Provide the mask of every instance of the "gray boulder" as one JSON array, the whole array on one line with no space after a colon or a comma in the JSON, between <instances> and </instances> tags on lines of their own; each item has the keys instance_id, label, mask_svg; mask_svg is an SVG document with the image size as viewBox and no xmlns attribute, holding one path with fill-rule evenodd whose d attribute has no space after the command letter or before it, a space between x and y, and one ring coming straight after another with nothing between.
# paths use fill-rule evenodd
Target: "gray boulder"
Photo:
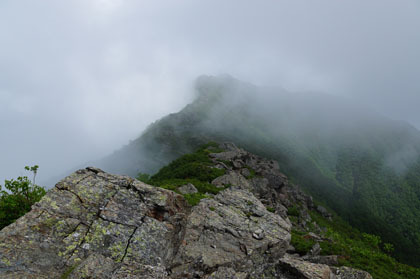
<instances>
[{"instance_id":1,"label":"gray boulder","mask_svg":"<svg viewBox=\"0 0 420 279\"><path fill-rule=\"evenodd\" d=\"M267 211L264 205L248 191L236 188L232 188L223 191L211 199L202 200L192 211L187 220L185 236L173 263L172 272L176 278L194 278L194 276L204 276L203 271L216 275L222 272L217 270L219 266L231 266L237 273L255 269L257 265L275 260L283 256L288 247L290 239L290 224L277 215Z\"/></svg>"},{"instance_id":2,"label":"gray boulder","mask_svg":"<svg viewBox=\"0 0 420 279\"><path fill-rule=\"evenodd\" d=\"M248 181L244 176L239 173L235 171L229 171L228 173L219 177L218 177L212 181L212 184L220 188L223 188L229 186L234 186L250 190L252 188L251 187Z\"/></svg>"},{"instance_id":3,"label":"gray boulder","mask_svg":"<svg viewBox=\"0 0 420 279\"><path fill-rule=\"evenodd\" d=\"M188 183L188 184L180 186L179 188L178 186L178 191L183 194L190 194L197 193L198 191L194 185L190 183Z\"/></svg>"}]
</instances>

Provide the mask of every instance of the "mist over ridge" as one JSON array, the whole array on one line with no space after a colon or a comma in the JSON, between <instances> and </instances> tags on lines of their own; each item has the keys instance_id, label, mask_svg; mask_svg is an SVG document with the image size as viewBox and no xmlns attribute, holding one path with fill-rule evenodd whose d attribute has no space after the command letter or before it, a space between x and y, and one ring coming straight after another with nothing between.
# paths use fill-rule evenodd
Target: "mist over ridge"
<instances>
[{"instance_id":1,"label":"mist over ridge","mask_svg":"<svg viewBox=\"0 0 420 279\"><path fill-rule=\"evenodd\" d=\"M341 97L318 93L297 93L278 88L259 87L236 79L227 75L217 76L200 76L196 83L196 99L179 112L168 115L150 125L141 136L103 160L94 164L108 171L136 176L138 172L152 174L169 162L209 141L232 142L259 155L278 161L281 170L315 197L323 201L357 227L382 236L386 240L395 244L400 259L415 265L420 241L419 235L420 223L416 222L420 198L419 176L420 172L420 132L407 123L393 120ZM362 220L364 215L368 220Z\"/></svg>"},{"instance_id":2,"label":"mist over ridge","mask_svg":"<svg viewBox=\"0 0 420 279\"><path fill-rule=\"evenodd\" d=\"M397 1L309 1L202 1L182 0L174 2L162 1L78 0L63 2L49 0L35 1L5 1L0 3L0 36L3 42L0 57L0 125L2 132L0 143L0 181L24 174L23 165L40 164L39 183L78 164L104 156L134 138L152 122L169 113L177 111L194 99L190 84L197 75L229 73L242 80L261 86L282 87L292 92L313 91L343 96L372 108L393 119L404 120L420 128L418 108L420 101L419 87L420 9L418 1L407 0Z\"/></svg>"},{"instance_id":3,"label":"mist over ridge","mask_svg":"<svg viewBox=\"0 0 420 279\"><path fill-rule=\"evenodd\" d=\"M309 92L291 92L282 88L266 87L258 87L249 83L238 80L227 74L217 76L201 76L196 79L195 86L195 100L179 112L171 114L153 123L144 131L142 136L128 145L132 145L163 127L181 131L187 127L205 133L214 133L229 138L235 137L235 130L254 129L257 133L262 132L272 138L287 140L282 144L294 144L297 151L317 149L321 145L328 144L328 148L336 152L344 148L354 148L364 152L368 149L383 156L384 167L392 167L397 173L405 170L417 159L420 149L420 133L416 128L405 122L393 120L386 117L368 107L357 103L347 98L323 93Z\"/></svg>"}]
</instances>

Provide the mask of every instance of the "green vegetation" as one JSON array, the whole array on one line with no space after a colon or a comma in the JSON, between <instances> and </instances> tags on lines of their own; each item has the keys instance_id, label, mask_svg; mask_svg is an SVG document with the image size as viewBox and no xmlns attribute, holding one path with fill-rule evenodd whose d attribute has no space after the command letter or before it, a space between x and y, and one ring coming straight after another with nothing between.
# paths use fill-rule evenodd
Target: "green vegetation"
<instances>
[{"instance_id":1,"label":"green vegetation","mask_svg":"<svg viewBox=\"0 0 420 279\"><path fill-rule=\"evenodd\" d=\"M306 233L305 232L301 232L294 230L292 230L292 234L291 243L295 249L296 253L297 253L302 256L308 253L316 242L311 238L309 237L305 238Z\"/></svg>"},{"instance_id":2,"label":"green vegetation","mask_svg":"<svg viewBox=\"0 0 420 279\"><path fill-rule=\"evenodd\" d=\"M31 182L27 176L21 176L16 179L6 180L4 186L6 190L3 190L0 184L0 229L12 223L29 211L34 203L39 201L46 193L45 189L35 184L35 177L39 166L36 165L32 167L26 166L25 169L33 173L33 181Z\"/></svg>"},{"instance_id":3,"label":"green vegetation","mask_svg":"<svg viewBox=\"0 0 420 279\"><path fill-rule=\"evenodd\" d=\"M192 194L185 194L183 195L187 202L192 206L194 206L198 204L199 203L201 199L205 198L209 198L211 197L207 195L202 193L196 193Z\"/></svg>"},{"instance_id":4,"label":"green vegetation","mask_svg":"<svg viewBox=\"0 0 420 279\"><path fill-rule=\"evenodd\" d=\"M276 210L272 207L266 207L267 211L271 212L272 213L276 212L274 211Z\"/></svg>"},{"instance_id":5,"label":"green vegetation","mask_svg":"<svg viewBox=\"0 0 420 279\"><path fill-rule=\"evenodd\" d=\"M294 216L298 217L299 215L299 208L298 210L297 206L294 205L288 208L288 215Z\"/></svg>"},{"instance_id":6,"label":"green vegetation","mask_svg":"<svg viewBox=\"0 0 420 279\"><path fill-rule=\"evenodd\" d=\"M208 194L216 194L224 188L219 188L211 184L211 181L225 173L225 169L219 169L214 167L214 163L209 159L209 154L223 151L216 143L210 142L200 147L193 153L184 155L173 161L168 165L159 170L157 173L152 176L142 173L137 174L137 179L146 183L166 189L174 191L179 193L178 187L190 183L194 185L198 192L196 193L183 195L189 204L193 206L199 203L200 199L212 197Z\"/></svg>"},{"instance_id":7,"label":"green vegetation","mask_svg":"<svg viewBox=\"0 0 420 279\"><path fill-rule=\"evenodd\" d=\"M420 278L420 269L414 268L404 264L399 263L388 254L392 248L389 243L383 243L380 237L372 234L362 233L358 230L353 228L349 224L338 217L334 217L333 222L327 220L316 212L310 212L311 218L319 225L326 229L325 240L319 242L321 249L321 255L339 255L339 265L344 265L368 271L374 278L383 279L404 279ZM306 255L316 242L308 233L308 231L304 231L292 230L292 244L300 255Z\"/></svg>"},{"instance_id":8,"label":"green vegetation","mask_svg":"<svg viewBox=\"0 0 420 279\"><path fill-rule=\"evenodd\" d=\"M212 163L207 154L213 153L206 147L208 146L204 146L194 153L185 155L179 158L172 162L167 166L164 167L157 173L150 178L150 182L161 182L166 180L175 179L195 179L204 182L210 182L214 179L224 174L225 170L221 169L214 168Z\"/></svg>"},{"instance_id":9,"label":"green vegetation","mask_svg":"<svg viewBox=\"0 0 420 279\"><path fill-rule=\"evenodd\" d=\"M245 167L249 170L250 174L245 178L250 179L257 177L255 170L248 166Z\"/></svg>"}]
</instances>

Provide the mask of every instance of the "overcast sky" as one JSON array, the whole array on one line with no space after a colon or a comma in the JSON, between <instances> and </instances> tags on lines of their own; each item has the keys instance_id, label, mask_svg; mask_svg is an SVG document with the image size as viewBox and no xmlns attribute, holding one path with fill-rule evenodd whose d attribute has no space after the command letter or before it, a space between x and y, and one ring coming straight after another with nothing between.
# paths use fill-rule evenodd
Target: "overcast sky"
<instances>
[{"instance_id":1,"label":"overcast sky","mask_svg":"<svg viewBox=\"0 0 420 279\"><path fill-rule=\"evenodd\" d=\"M24 165L40 164L39 174L41 181L52 175L58 175L72 167L103 156L138 136L149 123L171 112L175 112L192 100L191 83L197 75L228 73L237 78L260 85L279 86L293 91L306 90L349 96L392 118L405 120L420 129L420 1L416 0L316 0L271 0L261 1L231 0L77 0L67 1L45 0L0 0L0 181L22 174Z\"/></svg>"}]
</instances>

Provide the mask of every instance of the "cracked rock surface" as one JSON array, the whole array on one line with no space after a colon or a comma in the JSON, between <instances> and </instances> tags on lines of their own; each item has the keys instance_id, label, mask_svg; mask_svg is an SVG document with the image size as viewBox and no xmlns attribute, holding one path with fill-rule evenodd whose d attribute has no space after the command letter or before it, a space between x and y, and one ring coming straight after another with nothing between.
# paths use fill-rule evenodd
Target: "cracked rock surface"
<instances>
[{"instance_id":1,"label":"cracked rock surface","mask_svg":"<svg viewBox=\"0 0 420 279\"><path fill-rule=\"evenodd\" d=\"M291 225L278 215L268 212L262 203L248 191L235 188L230 188L210 199L202 200L192 211L187 221L185 236L173 264L172 275L177 278L186 278L190 275L201 277L218 270L219 267L226 266L232 267L236 270L253 270L260 264L262 259L267 263L283 256L288 246L290 239L290 231Z\"/></svg>"},{"instance_id":2,"label":"cracked rock surface","mask_svg":"<svg viewBox=\"0 0 420 279\"><path fill-rule=\"evenodd\" d=\"M289 186L287 179L279 170L277 163L249 153L231 144L222 144L225 152L209 154L216 166L226 169L226 174L214 180L212 184L225 188L212 198L203 199L194 207L189 206L181 195L171 191L151 186L126 176L112 175L91 167L77 171L61 181L33 206L31 211L0 232L0 278L107 278L111 279L134 278L166 279L173 278L251 279L262 278L283 278L370 279L370 275L366 272L343 267L335 268L325 264L310 262L301 257L290 255L285 252L290 249L291 223L287 215L287 206L299 201L307 207L313 207L312 199L296 189ZM192 185L187 185L187 192L194 190Z\"/></svg>"},{"instance_id":3,"label":"cracked rock surface","mask_svg":"<svg viewBox=\"0 0 420 279\"><path fill-rule=\"evenodd\" d=\"M61 181L38 203L34 205L32 210L0 233L0 278L59 278L64 274L69 274L67 278L127 278L132 275L136 278L165 278L167 273L165 268L176 253L189 208L182 197L174 192L150 186L128 177L111 175L95 168L88 168L76 172Z\"/></svg>"}]
</instances>

